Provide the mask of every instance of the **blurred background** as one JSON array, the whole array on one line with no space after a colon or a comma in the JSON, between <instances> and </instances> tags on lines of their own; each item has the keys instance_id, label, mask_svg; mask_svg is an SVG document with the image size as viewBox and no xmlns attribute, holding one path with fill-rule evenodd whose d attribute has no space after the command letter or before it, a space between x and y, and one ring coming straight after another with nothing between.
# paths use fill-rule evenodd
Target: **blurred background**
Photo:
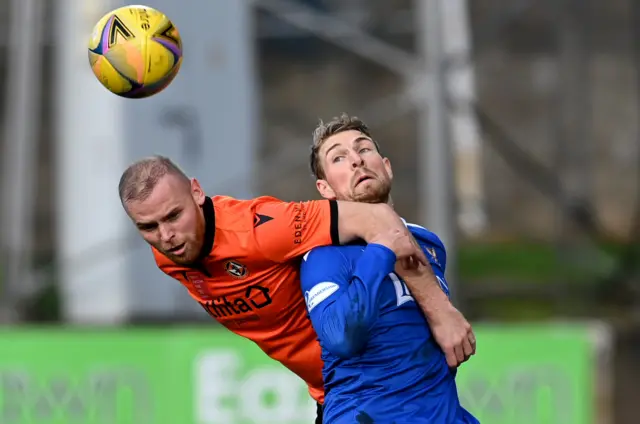
<instances>
[{"instance_id":1,"label":"blurred background","mask_svg":"<svg viewBox=\"0 0 640 424\"><path fill-rule=\"evenodd\" d=\"M121 209L116 188L121 173L130 162L151 154L170 155L209 192L245 198L268 194L287 200L318 199L306 160L315 124L344 112L364 118L395 169L393 196L397 211L408 220L428 227L442 237L448 249L448 276L456 304L472 322L478 336L478 352L458 373L461 402L485 424L629 424L637 422L640 366L640 2L636 0L204 0L146 0L171 18L184 39L184 63L175 81L164 92L145 100L123 100L103 89L88 67L86 45L94 24L106 12L127 3L105 0L0 0L1 197L0 314L0 423L219 424L272 423L312 423L313 407L302 384L250 344L220 329L177 283L162 275Z\"/></svg>"}]
</instances>

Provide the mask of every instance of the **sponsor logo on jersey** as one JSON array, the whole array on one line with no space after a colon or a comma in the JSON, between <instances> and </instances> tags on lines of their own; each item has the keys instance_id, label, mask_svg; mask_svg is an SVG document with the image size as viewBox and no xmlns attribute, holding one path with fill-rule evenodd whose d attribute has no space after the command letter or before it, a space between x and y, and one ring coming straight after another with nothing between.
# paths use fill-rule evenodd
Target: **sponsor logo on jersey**
<instances>
[{"instance_id":1,"label":"sponsor logo on jersey","mask_svg":"<svg viewBox=\"0 0 640 424\"><path fill-rule=\"evenodd\" d=\"M339 289L339 284L332 282L322 282L317 284L308 291L305 292L305 301L309 312L311 312L315 307L334 293Z\"/></svg>"},{"instance_id":2,"label":"sponsor logo on jersey","mask_svg":"<svg viewBox=\"0 0 640 424\"><path fill-rule=\"evenodd\" d=\"M299 203L295 205L295 216L293 226L293 234L294 244L301 244L303 236L303 223L305 220L305 211L302 204Z\"/></svg>"},{"instance_id":3,"label":"sponsor logo on jersey","mask_svg":"<svg viewBox=\"0 0 640 424\"><path fill-rule=\"evenodd\" d=\"M269 294L269 289L258 285L249 285L243 295L235 296L221 296L207 302L200 302L200 304L213 318L226 318L245 313L261 309L271 304L273 301ZM255 319L243 318L243 321L249 321ZM259 319L257 316L255 320Z\"/></svg>"},{"instance_id":4,"label":"sponsor logo on jersey","mask_svg":"<svg viewBox=\"0 0 640 424\"><path fill-rule=\"evenodd\" d=\"M255 228L269 221L273 220L273 218L269 216L261 214L256 213L254 216L254 228Z\"/></svg>"},{"instance_id":5,"label":"sponsor logo on jersey","mask_svg":"<svg viewBox=\"0 0 640 424\"><path fill-rule=\"evenodd\" d=\"M226 272L235 278L241 279L246 277L249 273L246 267L242 264L236 261L230 260L224 263L224 265Z\"/></svg>"},{"instance_id":6,"label":"sponsor logo on jersey","mask_svg":"<svg viewBox=\"0 0 640 424\"><path fill-rule=\"evenodd\" d=\"M437 256L436 251L434 247L427 247L426 250L432 258L435 263L439 265L440 265Z\"/></svg>"}]
</instances>

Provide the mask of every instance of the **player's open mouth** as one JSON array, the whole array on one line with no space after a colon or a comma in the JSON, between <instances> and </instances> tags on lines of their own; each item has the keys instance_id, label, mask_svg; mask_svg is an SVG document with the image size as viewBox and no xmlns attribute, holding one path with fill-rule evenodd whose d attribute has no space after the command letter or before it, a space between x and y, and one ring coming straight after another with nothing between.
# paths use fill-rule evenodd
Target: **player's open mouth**
<instances>
[{"instance_id":1,"label":"player's open mouth","mask_svg":"<svg viewBox=\"0 0 640 424\"><path fill-rule=\"evenodd\" d=\"M179 255L184 252L185 243L184 243L177 246L171 248L167 250L170 253L175 255Z\"/></svg>"},{"instance_id":2,"label":"player's open mouth","mask_svg":"<svg viewBox=\"0 0 640 424\"><path fill-rule=\"evenodd\" d=\"M358 185L369 180L373 180L373 178L367 175L361 175L356 181L356 182L355 186L359 186Z\"/></svg>"}]
</instances>

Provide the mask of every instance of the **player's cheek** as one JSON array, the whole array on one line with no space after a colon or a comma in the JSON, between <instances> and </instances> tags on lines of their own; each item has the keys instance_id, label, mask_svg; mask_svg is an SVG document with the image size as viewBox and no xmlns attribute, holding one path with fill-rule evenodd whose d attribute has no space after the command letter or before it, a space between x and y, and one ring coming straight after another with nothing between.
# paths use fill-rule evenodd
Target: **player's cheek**
<instances>
[{"instance_id":1,"label":"player's cheek","mask_svg":"<svg viewBox=\"0 0 640 424\"><path fill-rule=\"evenodd\" d=\"M160 244L157 237L153 233L141 231L141 234L144 240L151 245L156 248L160 248Z\"/></svg>"},{"instance_id":2,"label":"player's cheek","mask_svg":"<svg viewBox=\"0 0 640 424\"><path fill-rule=\"evenodd\" d=\"M185 215L175 224L177 224L174 229L176 237L182 241L187 242L192 242L198 237L197 234L198 230L197 225L197 219L191 216Z\"/></svg>"}]
</instances>

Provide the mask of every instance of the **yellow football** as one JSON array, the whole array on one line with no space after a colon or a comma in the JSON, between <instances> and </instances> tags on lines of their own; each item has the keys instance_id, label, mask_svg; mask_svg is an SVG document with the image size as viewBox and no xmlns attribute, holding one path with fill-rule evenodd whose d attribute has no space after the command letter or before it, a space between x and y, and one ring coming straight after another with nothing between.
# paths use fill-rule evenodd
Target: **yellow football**
<instances>
[{"instance_id":1,"label":"yellow football","mask_svg":"<svg viewBox=\"0 0 640 424\"><path fill-rule=\"evenodd\" d=\"M120 7L104 15L95 26L89 42L89 60L91 68L97 79L110 91L125 98L145 98L160 92L172 82L179 70L182 62L182 42L178 31L169 18L161 12L150 7L139 5Z\"/></svg>"}]
</instances>

